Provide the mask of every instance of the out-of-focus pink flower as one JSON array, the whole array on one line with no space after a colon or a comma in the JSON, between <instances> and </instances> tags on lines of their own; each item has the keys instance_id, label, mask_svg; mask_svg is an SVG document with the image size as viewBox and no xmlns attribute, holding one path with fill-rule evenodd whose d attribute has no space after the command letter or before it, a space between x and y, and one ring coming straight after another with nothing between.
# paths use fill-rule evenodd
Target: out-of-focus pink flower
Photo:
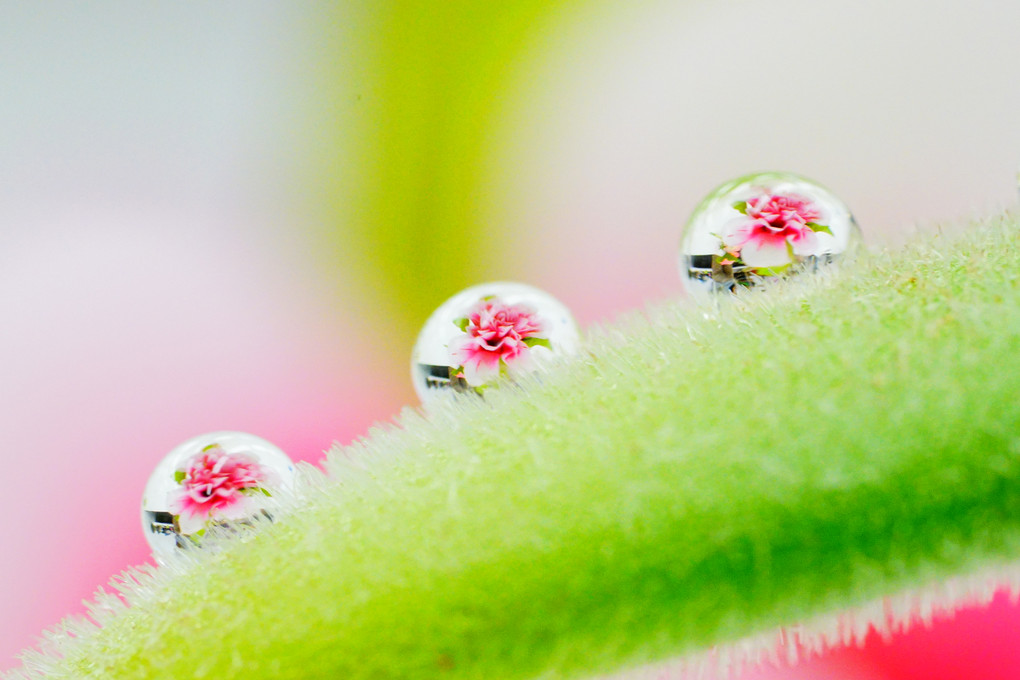
<instances>
[{"instance_id":1,"label":"out-of-focus pink flower","mask_svg":"<svg viewBox=\"0 0 1020 680\"><path fill-rule=\"evenodd\" d=\"M497 377L500 373L501 365L509 369L526 369L530 364L530 345L528 340L541 338L544 329L534 310L525 305L507 305L496 299L481 300L468 315L464 326L465 336L459 337L450 343L451 365L462 367L465 380L472 386L479 386Z\"/></svg>"},{"instance_id":2,"label":"out-of-focus pink flower","mask_svg":"<svg viewBox=\"0 0 1020 680\"><path fill-rule=\"evenodd\" d=\"M246 515L244 490L260 489L267 481L269 472L252 457L242 453L227 453L218 445L212 445L190 458L177 474L184 476L180 481L180 488L172 492L169 505L171 513L180 516L182 532L187 533L185 525L192 527L209 519L240 519Z\"/></svg>"},{"instance_id":3,"label":"out-of-focus pink flower","mask_svg":"<svg viewBox=\"0 0 1020 680\"><path fill-rule=\"evenodd\" d=\"M818 247L818 239L815 234L816 222L822 214L810 200L795 195L775 195L765 194L746 202L743 208L746 218L734 221L722 235L723 246L727 253L737 254L744 263L752 267L769 267L786 265L791 262L790 251L799 256L813 255Z\"/></svg>"}]
</instances>

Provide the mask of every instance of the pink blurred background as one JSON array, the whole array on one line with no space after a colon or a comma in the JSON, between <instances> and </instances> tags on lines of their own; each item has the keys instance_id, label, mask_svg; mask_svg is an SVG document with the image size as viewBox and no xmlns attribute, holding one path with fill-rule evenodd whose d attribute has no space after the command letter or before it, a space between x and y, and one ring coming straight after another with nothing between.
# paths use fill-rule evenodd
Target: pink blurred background
<instances>
[{"instance_id":1,"label":"pink blurred background","mask_svg":"<svg viewBox=\"0 0 1020 680\"><path fill-rule=\"evenodd\" d=\"M347 443L415 401L407 376L408 352L395 354L385 341L387 318L371 316L353 281L322 263L318 206L301 185L308 121L316 118L323 97L312 75L325 47L314 39L318 9L267 3L223 3L202 6L113 4L107 9L27 4L5 7L0 36L0 455L7 473L0 478L0 670L16 665L15 655L118 571L149 558L137 517L142 485L160 456L191 435L218 429L241 429L268 438L298 459L316 462L333 442ZM780 0L769 3L655 3L570 17L534 37L529 60L514 65L518 93L492 137L514 143L492 143L485 183L493 197L482 218L507 245L508 270L562 298L585 325L681 292L673 255L685 217L703 195L723 180L758 168L790 169L817 178L850 203L872 244L895 243L916 227L932 229L936 220L988 213L1015 202L1020 155L1019 4L978 0L963 5L912 0L809 3ZM990 606L865 649L836 652L797 668L750 674L755 678L1020 678L1020 609L1001 596Z\"/></svg>"}]
</instances>

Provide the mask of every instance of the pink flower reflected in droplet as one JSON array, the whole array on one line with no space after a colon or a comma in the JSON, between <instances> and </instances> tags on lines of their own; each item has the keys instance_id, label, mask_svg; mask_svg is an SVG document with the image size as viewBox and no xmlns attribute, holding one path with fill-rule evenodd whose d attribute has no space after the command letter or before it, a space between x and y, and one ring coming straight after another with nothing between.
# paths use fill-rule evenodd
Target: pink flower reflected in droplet
<instances>
[{"instance_id":1,"label":"pink flower reflected in droplet","mask_svg":"<svg viewBox=\"0 0 1020 680\"><path fill-rule=\"evenodd\" d=\"M180 487L171 492L169 506L171 512L180 517L182 533L190 533L210 519L241 519L249 513L246 491L261 490L269 480L271 473L251 456L243 453L227 453L218 444L207 447L187 461L177 473Z\"/></svg>"},{"instance_id":2,"label":"pink flower reflected in droplet","mask_svg":"<svg viewBox=\"0 0 1020 680\"><path fill-rule=\"evenodd\" d=\"M534 344L548 344L548 340L542 337L545 329L535 310L524 304L508 305L495 298L481 300L461 322L465 335L457 338L449 344L451 364L462 368L464 378L471 386L479 386L497 378L504 367L508 370L526 370L531 364L531 349Z\"/></svg>"},{"instance_id":3,"label":"pink flower reflected in droplet","mask_svg":"<svg viewBox=\"0 0 1020 680\"><path fill-rule=\"evenodd\" d=\"M790 253L799 256L807 256L815 254L818 248L818 239L815 232L821 228L816 222L822 217L819 209L808 199L794 194L780 195L764 194L745 203L742 208L747 218L735 220L721 236L725 251L739 256L743 263L752 267L774 267L791 263Z\"/></svg>"}]
</instances>

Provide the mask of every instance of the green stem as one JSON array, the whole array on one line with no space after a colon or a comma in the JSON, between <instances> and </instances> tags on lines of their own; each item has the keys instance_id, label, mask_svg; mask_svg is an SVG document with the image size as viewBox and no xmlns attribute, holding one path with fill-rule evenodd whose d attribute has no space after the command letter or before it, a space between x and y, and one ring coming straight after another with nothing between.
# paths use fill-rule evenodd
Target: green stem
<instances>
[{"instance_id":1,"label":"green stem","mask_svg":"<svg viewBox=\"0 0 1020 680\"><path fill-rule=\"evenodd\" d=\"M716 312L679 302L596 332L583 356L523 385L456 401L423 418L413 413L351 448L331 453L328 479L311 473L291 509L247 541L227 541L219 552L202 551L125 589L132 606L109 614L102 628L61 642L58 655L32 661L50 678L490 678L579 677L670 657L851 607L899 591L1020 559L1020 225L1015 214L969 229L961 239L931 238L902 251L873 257L826 279L803 279L721 300Z\"/></svg>"}]
</instances>

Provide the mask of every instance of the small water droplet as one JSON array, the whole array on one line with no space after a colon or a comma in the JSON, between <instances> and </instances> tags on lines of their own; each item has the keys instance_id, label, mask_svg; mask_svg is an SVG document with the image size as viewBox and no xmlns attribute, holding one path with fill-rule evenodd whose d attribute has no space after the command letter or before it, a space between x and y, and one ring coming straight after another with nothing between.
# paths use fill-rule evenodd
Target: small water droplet
<instances>
[{"instance_id":1,"label":"small water droplet","mask_svg":"<svg viewBox=\"0 0 1020 680\"><path fill-rule=\"evenodd\" d=\"M700 202L690 218L682 235L679 262L682 279L689 291L733 291L825 266L857 248L861 240L859 228L846 205L832 193L815 182L790 173L764 172L745 176L721 185Z\"/></svg>"},{"instance_id":2,"label":"small water droplet","mask_svg":"<svg viewBox=\"0 0 1020 680\"><path fill-rule=\"evenodd\" d=\"M263 519L271 519L266 508L276 494L292 486L294 478L293 463L285 453L268 441L247 433L222 431L206 434L190 439L169 452L156 467L145 488L141 510L143 531L155 555L165 559L186 548L200 544L202 537L210 530L226 531L239 530Z\"/></svg>"},{"instance_id":3,"label":"small water droplet","mask_svg":"<svg viewBox=\"0 0 1020 680\"><path fill-rule=\"evenodd\" d=\"M552 296L536 288L519 283L493 282L471 287L453 296L437 308L425 323L412 352L411 371L415 389L422 401L427 402L444 393L483 391L532 370L551 358L576 353L580 343L577 326L568 309Z\"/></svg>"}]
</instances>

